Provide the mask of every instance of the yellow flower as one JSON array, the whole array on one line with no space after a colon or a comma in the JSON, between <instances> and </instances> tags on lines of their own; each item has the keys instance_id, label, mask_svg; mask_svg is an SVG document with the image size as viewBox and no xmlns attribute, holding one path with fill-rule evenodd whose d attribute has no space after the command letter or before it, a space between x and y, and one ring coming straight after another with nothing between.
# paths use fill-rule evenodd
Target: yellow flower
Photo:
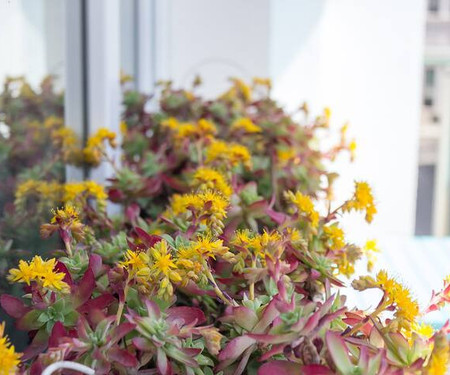
<instances>
[{"instance_id":1,"label":"yellow flower","mask_svg":"<svg viewBox=\"0 0 450 375\"><path fill-rule=\"evenodd\" d=\"M387 275L386 271L382 270L377 274L376 280L378 285L385 293L387 303L395 305L397 309L396 308L395 317L400 321L400 327L410 330L411 326L415 321L419 314L419 307L417 301L413 300L408 289L392 278Z\"/></svg>"},{"instance_id":2,"label":"yellow flower","mask_svg":"<svg viewBox=\"0 0 450 375\"><path fill-rule=\"evenodd\" d=\"M235 131L242 130L246 133L259 133L263 130L262 129L254 123L251 119L246 117L236 119L232 124L231 127L231 131Z\"/></svg>"},{"instance_id":3,"label":"yellow flower","mask_svg":"<svg viewBox=\"0 0 450 375\"><path fill-rule=\"evenodd\" d=\"M128 249L124 256L125 260L121 262L119 262L119 266L124 268L129 272L130 277L139 276L147 276L150 274L150 270L149 266L150 259L145 252L135 252L129 249Z\"/></svg>"},{"instance_id":4,"label":"yellow flower","mask_svg":"<svg viewBox=\"0 0 450 375\"><path fill-rule=\"evenodd\" d=\"M446 336L443 332L438 332L434 337L434 345L432 353L424 373L428 375L443 375L447 374L448 367L449 361L449 345Z\"/></svg>"},{"instance_id":5,"label":"yellow flower","mask_svg":"<svg viewBox=\"0 0 450 375\"><path fill-rule=\"evenodd\" d=\"M54 291L69 292L69 285L63 281L65 274L61 272L55 272L54 269L56 264L56 260L55 258L45 261L39 256L35 256L29 264L23 260L19 261L19 269L11 269L9 272L8 279L13 282L24 282L28 285L30 285L31 281L35 281L40 286Z\"/></svg>"},{"instance_id":6,"label":"yellow flower","mask_svg":"<svg viewBox=\"0 0 450 375\"><path fill-rule=\"evenodd\" d=\"M363 249L364 254L365 254L368 261L367 266L368 271L371 272L373 268L375 262L377 258L376 257L375 253L377 253L380 251L376 240L372 239L367 241Z\"/></svg>"},{"instance_id":7,"label":"yellow flower","mask_svg":"<svg viewBox=\"0 0 450 375\"><path fill-rule=\"evenodd\" d=\"M281 165L283 166L287 164L293 160L294 164L299 164L301 160L299 156L297 154L295 149L293 148L284 148L282 149L277 149L277 158Z\"/></svg>"},{"instance_id":8,"label":"yellow flower","mask_svg":"<svg viewBox=\"0 0 450 375\"><path fill-rule=\"evenodd\" d=\"M256 87L256 85L262 86L266 86L269 89L271 89L272 85L271 79L269 78L254 77L253 79L253 83Z\"/></svg>"},{"instance_id":9,"label":"yellow flower","mask_svg":"<svg viewBox=\"0 0 450 375\"><path fill-rule=\"evenodd\" d=\"M175 130L179 125L179 124L178 120L174 117L169 117L171 118L166 119L161 122L162 127L169 128L167 129Z\"/></svg>"},{"instance_id":10,"label":"yellow flower","mask_svg":"<svg viewBox=\"0 0 450 375\"><path fill-rule=\"evenodd\" d=\"M172 281L177 282L181 281L181 277L175 272L172 272L172 270L177 268L176 264L173 262L171 253L169 251L167 242L164 239L155 245L150 251L153 259L153 264L151 270L152 270L152 274L156 277L161 274L170 278Z\"/></svg>"},{"instance_id":11,"label":"yellow flower","mask_svg":"<svg viewBox=\"0 0 450 375\"><path fill-rule=\"evenodd\" d=\"M245 101L245 102L249 102L251 100L252 92L251 88L247 85L241 80L236 78L232 78L231 81L233 82L233 86L227 91L223 94L222 94L220 98L226 100L231 101L237 99L241 99Z\"/></svg>"},{"instance_id":12,"label":"yellow flower","mask_svg":"<svg viewBox=\"0 0 450 375\"><path fill-rule=\"evenodd\" d=\"M83 151L84 156L86 162L91 164L95 166L99 165L106 151L104 142L108 142L110 146L114 148L117 146L116 141L116 134L106 128L99 128L97 132L88 139L87 144Z\"/></svg>"},{"instance_id":13,"label":"yellow flower","mask_svg":"<svg viewBox=\"0 0 450 375\"><path fill-rule=\"evenodd\" d=\"M343 230L336 225L332 225L323 228L325 233L327 237L331 242L331 249L334 250L338 250L342 249L345 245L345 241L344 234Z\"/></svg>"},{"instance_id":14,"label":"yellow flower","mask_svg":"<svg viewBox=\"0 0 450 375\"><path fill-rule=\"evenodd\" d=\"M222 240L213 240L208 234L204 236L199 236L193 246L193 249L199 253L203 257L210 257L214 259L217 255L222 256L228 253L228 248L224 246Z\"/></svg>"},{"instance_id":15,"label":"yellow flower","mask_svg":"<svg viewBox=\"0 0 450 375\"><path fill-rule=\"evenodd\" d=\"M202 190L206 190L210 189L212 190L216 190L222 194L227 197L231 196L232 192L231 188L228 184L225 177L219 172L210 168L202 167L197 169L194 175L192 184L193 186Z\"/></svg>"},{"instance_id":16,"label":"yellow flower","mask_svg":"<svg viewBox=\"0 0 450 375\"><path fill-rule=\"evenodd\" d=\"M313 202L309 196L305 195L298 191L295 193L289 191L285 192L285 196L288 201L294 205L299 212L307 215L311 223L311 226L315 228L318 226L319 220L319 215L314 206Z\"/></svg>"},{"instance_id":17,"label":"yellow flower","mask_svg":"<svg viewBox=\"0 0 450 375\"><path fill-rule=\"evenodd\" d=\"M229 144L223 141L219 140L213 140L209 146L206 151L206 163L215 163L213 162L225 163L231 167L236 166L241 163L247 168L251 168L251 156L249 150L245 146L233 143Z\"/></svg>"},{"instance_id":18,"label":"yellow flower","mask_svg":"<svg viewBox=\"0 0 450 375\"><path fill-rule=\"evenodd\" d=\"M346 212L353 210L366 212L365 218L368 223L372 222L373 216L377 213L371 188L367 182L355 182L355 191L352 199L346 202L343 208L343 211Z\"/></svg>"},{"instance_id":19,"label":"yellow flower","mask_svg":"<svg viewBox=\"0 0 450 375\"><path fill-rule=\"evenodd\" d=\"M425 338L428 339L432 337L435 331L433 327L430 325L423 323L419 324L417 323L413 323L412 326L412 330L416 333Z\"/></svg>"},{"instance_id":20,"label":"yellow flower","mask_svg":"<svg viewBox=\"0 0 450 375\"><path fill-rule=\"evenodd\" d=\"M200 119L197 123L197 127L200 134L201 135L203 136L208 135L213 135L217 133L217 129L213 122L205 119Z\"/></svg>"},{"instance_id":21,"label":"yellow flower","mask_svg":"<svg viewBox=\"0 0 450 375\"><path fill-rule=\"evenodd\" d=\"M0 375L12 375L17 373L17 366L19 365L22 354L20 353L16 353L13 345L9 341L8 337L4 334L5 328L5 323L3 322L0 326Z\"/></svg>"}]
</instances>

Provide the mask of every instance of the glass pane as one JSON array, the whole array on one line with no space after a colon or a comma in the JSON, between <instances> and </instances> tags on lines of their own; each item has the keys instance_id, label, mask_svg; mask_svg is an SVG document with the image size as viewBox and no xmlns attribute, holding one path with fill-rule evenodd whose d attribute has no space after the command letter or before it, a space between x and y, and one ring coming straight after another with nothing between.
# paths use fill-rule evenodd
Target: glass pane
<instances>
[{"instance_id":1,"label":"glass pane","mask_svg":"<svg viewBox=\"0 0 450 375\"><path fill-rule=\"evenodd\" d=\"M17 293L6 281L5 272L16 262L18 257L26 259L36 254L43 254L43 249L49 250L60 246L58 242L39 239L39 223L50 216L50 209L41 198L47 195L56 194L54 187L64 179L64 167L60 162L56 162L56 154L62 151L62 142L67 142L69 138L65 138L63 89L64 83L64 1L56 0L16 0L0 2L0 41L3 51L7 51L0 61L0 257L0 294L6 291ZM9 332L12 340L20 349L26 342L25 337L19 338L17 331ZM7 320L7 326L11 330L13 326L8 323L8 318L0 311L0 321ZM23 191L28 191L27 198L22 195Z\"/></svg>"}]
</instances>

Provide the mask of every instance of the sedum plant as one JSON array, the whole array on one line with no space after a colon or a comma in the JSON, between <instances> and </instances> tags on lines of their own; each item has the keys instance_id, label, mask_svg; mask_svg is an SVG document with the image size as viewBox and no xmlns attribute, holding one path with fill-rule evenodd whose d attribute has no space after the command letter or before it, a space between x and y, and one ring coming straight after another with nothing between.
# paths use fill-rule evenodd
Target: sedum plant
<instances>
[{"instance_id":1,"label":"sedum plant","mask_svg":"<svg viewBox=\"0 0 450 375\"><path fill-rule=\"evenodd\" d=\"M215 100L205 100L196 94L197 79L191 91L173 89L170 83L162 83L158 110L147 112L146 97L127 90L124 95L122 168L117 167L107 150L115 145L115 136L103 130L90 139L80 154L94 166L104 162L112 163L117 172L106 189L110 201L123 204L123 215L110 219L104 209L106 197L100 188L86 181L76 188L60 183L52 197L55 207L50 220L39 227L43 238L60 237L62 246L48 259L37 255L30 260L21 260L8 273L9 282L24 285L21 298L5 294L0 296L1 307L15 319L16 328L29 332L30 344L21 354L4 337L0 339L0 371L8 373L40 374L49 364L64 360L87 365L100 374L419 374L445 374L448 358L447 327L437 331L419 322L422 315L448 301L448 290L434 294L430 307L422 312L408 290L384 271L354 280L352 286L361 291L371 288L379 289L382 297L373 311L348 309L342 291L346 281L353 274L356 261L367 254L372 262L377 246L373 240L361 247L348 241L339 221L342 215L360 213L369 224L377 211L370 185L363 181L355 182L354 190L346 200L334 200L332 187L337 174L328 171L328 165L342 152L353 152L355 143L347 139L345 125L334 148L319 150L316 139L329 131L330 110L312 118L305 104L294 114L287 114L270 96L270 81L256 78L251 86L235 78L229 90ZM42 191L19 186L16 192L16 205L32 196L46 204ZM53 183L38 181L45 188Z\"/></svg>"}]
</instances>

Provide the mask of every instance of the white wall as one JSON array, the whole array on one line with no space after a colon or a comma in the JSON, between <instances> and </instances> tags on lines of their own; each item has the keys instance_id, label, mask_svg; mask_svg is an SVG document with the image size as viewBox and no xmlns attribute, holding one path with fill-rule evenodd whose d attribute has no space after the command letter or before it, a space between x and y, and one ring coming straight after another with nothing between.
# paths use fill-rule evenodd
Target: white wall
<instances>
[{"instance_id":1,"label":"white wall","mask_svg":"<svg viewBox=\"0 0 450 375\"><path fill-rule=\"evenodd\" d=\"M271 4L271 73L274 80L276 97L293 108L306 99L315 111L327 105L333 110L333 124L337 127L350 120L352 135L356 137L358 145L357 160L353 165L339 164L339 171L342 176L337 193L337 197L346 197L352 189L352 179L367 179L373 186L378 201L379 213L371 229L359 224L360 220L347 219L347 224L354 237L402 235L412 235L414 228L420 101L425 5L424 0L274 0Z\"/></svg>"},{"instance_id":2,"label":"white wall","mask_svg":"<svg viewBox=\"0 0 450 375\"><path fill-rule=\"evenodd\" d=\"M228 86L227 78L237 76L247 79L254 76L267 76L269 72L269 10L270 0L188 0L164 0L160 2L166 6L167 21L163 27L165 42L157 52L164 55L164 59L159 63L164 65L166 77L172 79L178 84L186 87L191 84L196 74L200 73L204 80L203 93L214 95L224 90Z\"/></svg>"},{"instance_id":3,"label":"white wall","mask_svg":"<svg viewBox=\"0 0 450 375\"><path fill-rule=\"evenodd\" d=\"M32 85L38 85L44 76L50 73L62 77L64 73L63 54L63 1L57 0L16 0L12 1L0 0L0 45L2 49L2 54L0 60L0 83L7 76L25 75Z\"/></svg>"}]
</instances>

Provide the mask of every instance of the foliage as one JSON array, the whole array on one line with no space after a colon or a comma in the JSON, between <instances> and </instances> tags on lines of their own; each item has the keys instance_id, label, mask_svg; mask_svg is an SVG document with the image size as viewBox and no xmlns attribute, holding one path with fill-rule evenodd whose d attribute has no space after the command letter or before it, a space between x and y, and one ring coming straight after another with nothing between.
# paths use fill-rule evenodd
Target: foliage
<instances>
[{"instance_id":1,"label":"foliage","mask_svg":"<svg viewBox=\"0 0 450 375\"><path fill-rule=\"evenodd\" d=\"M21 203L33 196L38 205L56 204L52 218L40 226L44 238L59 236L64 247L47 260L37 256L9 270L9 281L22 284L25 292L21 299L3 293L0 306L15 319L17 328L28 332L32 340L21 356L20 373L39 374L48 364L61 360L77 361L96 369L97 374L317 374L445 374L449 354L445 328L436 332L420 323L421 311L408 289L384 272L354 280L355 289L378 288L382 296L374 311L349 310L341 293L344 278L353 275L355 263L366 253L378 250L374 240L362 247L348 242L338 219L352 211L361 212L369 223L377 212L371 188L365 181L355 182L354 192L345 201L332 201L335 175L325 167L341 152L352 152L355 143L347 141L344 126L336 146L324 151L317 147L318 134L329 132L330 111L326 109L319 117L311 118L306 105L290 116L270 96L270 81L256 78L252 87L235 78L229 90L215 100L206 100L195 94L197 79L192 92L173 89L170 83L162 83L159 110L148 113L146 109L147 98L134 92L125 92L122 130L124 158L119 169L107 150L116 146L114 134L103 130L93 136L79 154L93 166L110 162L117 171L107 190L110 201L123 204L123 215L110 219L104 208L105 197L102 188L87 181L76 186L44 180L23 183L16 189L16 206L27 212L29 206ZM434 294L430 309L439 308L448 298L448 283L443 292ZM15 370L18 356L8 343L1 351L13 353L7 369ZM51 198L42 193L52 188Z\"/></svg>"}]
</instances>

